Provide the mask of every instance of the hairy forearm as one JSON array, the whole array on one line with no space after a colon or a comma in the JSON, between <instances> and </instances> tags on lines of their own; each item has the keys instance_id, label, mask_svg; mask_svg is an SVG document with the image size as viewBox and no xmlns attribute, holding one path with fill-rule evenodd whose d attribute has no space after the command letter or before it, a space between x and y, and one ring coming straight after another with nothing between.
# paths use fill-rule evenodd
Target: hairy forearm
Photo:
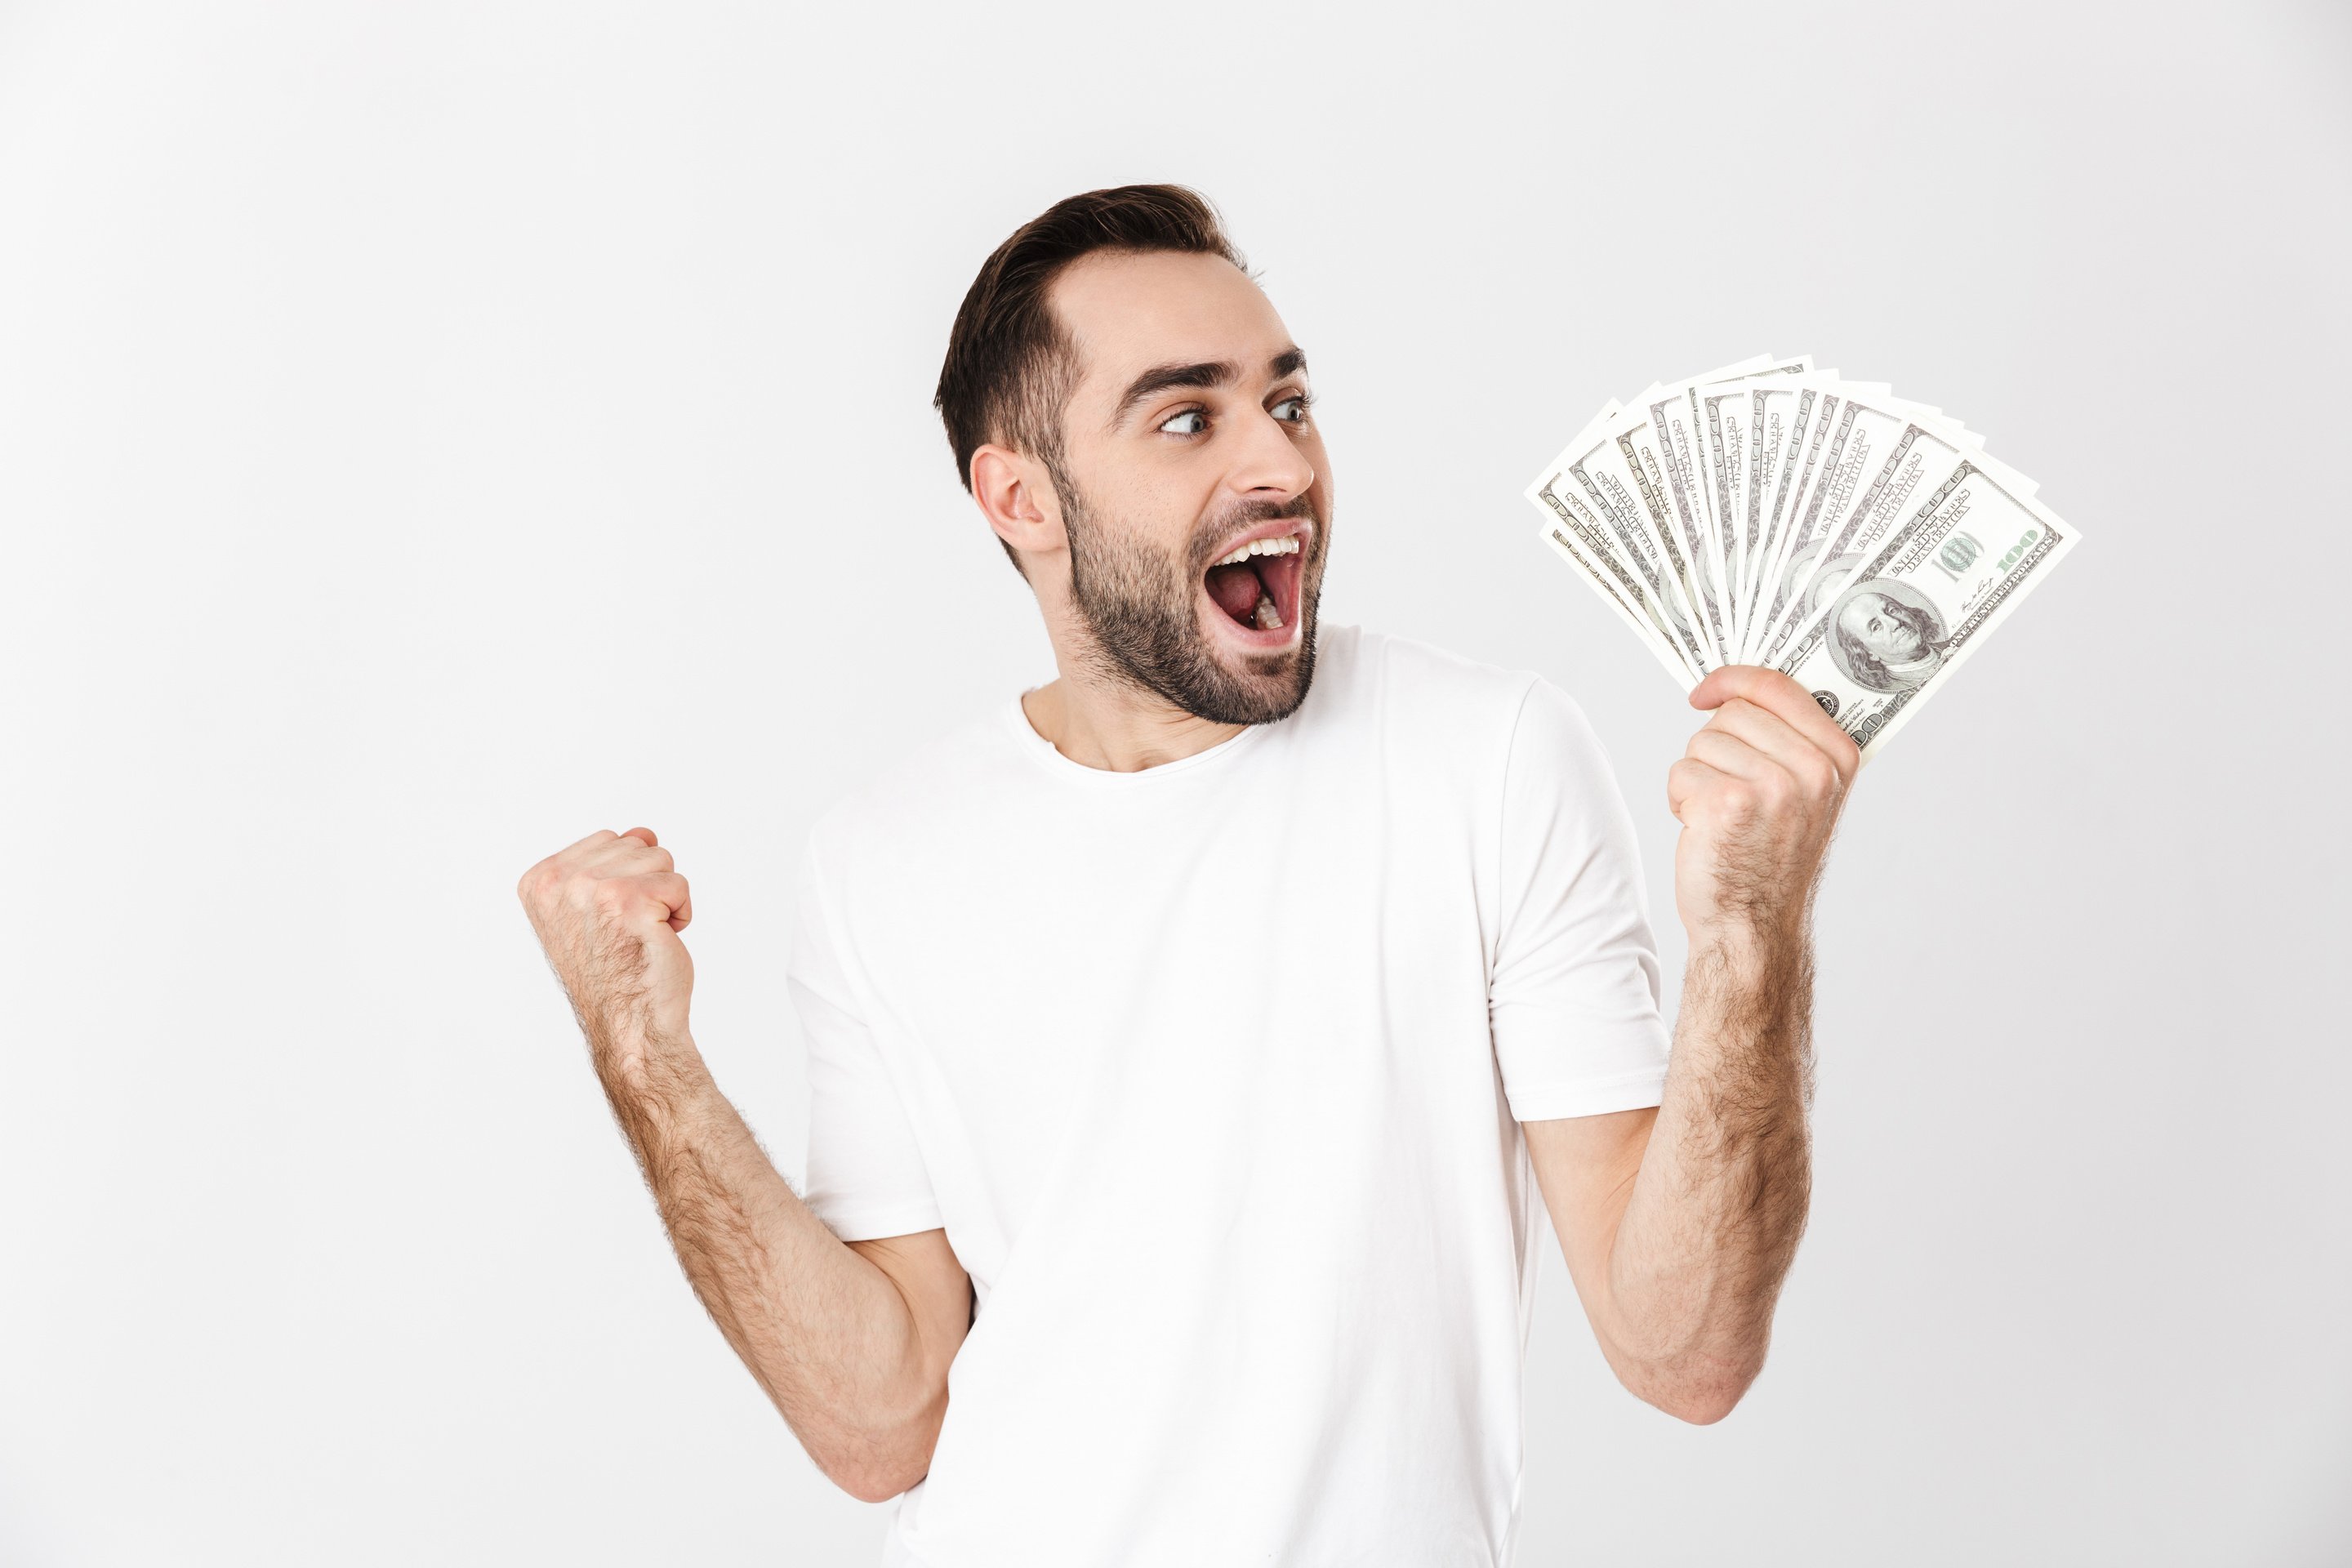
<instances>
[{"instance_id":1,"label":"hairy forearm","mask_svg":"<svg viewBox=\"0 0 2352 1568\"><path fill-rule=\"evenodd\" d=\"M1664 1098L1612 1243L1608 1266L1612 1358L1629 1384L1664 1407L1707 1421L1727 1413L1761 1368L1775 1304L1806 1222L1811 1192L1810 1109L1812 1092L1810 1028L1811 964L1809 935L1798 932L1694 940Z\"/></svg>"},{"instance_id":2,"label":"hairy forearm","mask_svg":"<svg viewBox=\"0 0 2352 1568\"><path fill-rule=\"evenodd\" d=\"M637 1159L688 1279L723 1334L822 1469L855 1495L874 1499L896 1494L923 1468L939 1423L940 1381L930 1376L913 1313L897 1285L881 1268L843 1243L801 1202L711 1078L691 1040L619 1039L592 1027L592 1056L618 1123Z\"/></svg>"}]
</instances>

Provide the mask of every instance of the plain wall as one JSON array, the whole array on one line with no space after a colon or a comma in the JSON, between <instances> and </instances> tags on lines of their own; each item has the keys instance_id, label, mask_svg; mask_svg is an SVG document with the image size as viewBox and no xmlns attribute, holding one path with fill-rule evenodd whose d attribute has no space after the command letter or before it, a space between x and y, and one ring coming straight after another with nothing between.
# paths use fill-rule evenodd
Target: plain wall
<instances>
[{"instance_id":1,"label":"plain wall","mask_svg":"<svg viewBox=\"0 0 2352 1568\"><path fill-rule=\"evenodd\" d=\"M1052 672L1034 604L959 487L929 401L952 310L988 249L1051 200L1097 184L1179 178L1215 198L1312 362L1338 492L1326 613L1550 677L1584 704L1634 804L1669 973L1681 965L1664 774L1701 717L1537 537L1521 487L1604 399L1751 353L1800 353L1965 417L2084 542L1863 777L1819 900L1817 1195L1762 1380L1725 1423L1687 1427L1618 1389L1551 1255L1530 1362L1522 1563L2339 1563L2352 1558L2352 1279L2343 1003L2346 260L2352 186L2352 26L2341 6L870 7L17 4L0 8L0 1560L13 1564L872 1563L887 1516L826 1484L710 1325L678 1271L513 891L525 866L595 829L653 826L695 887L696 1037L782 1170L803 1168L804 1062L780 976L793 862L814 815L929 733Z\"/></svg>"}]
</instances>

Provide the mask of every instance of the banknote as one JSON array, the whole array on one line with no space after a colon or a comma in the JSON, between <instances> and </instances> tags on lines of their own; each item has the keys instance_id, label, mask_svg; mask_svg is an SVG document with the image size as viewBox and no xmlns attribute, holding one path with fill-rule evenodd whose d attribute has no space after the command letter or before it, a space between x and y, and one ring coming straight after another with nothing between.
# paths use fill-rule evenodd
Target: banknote
<instances>
[{"instance_id":1,"label":"banknote","mask_svg":"<svg viewBox=\"0 0 2352 1568\"><path fill-rule=\"evenodd\" d=\"M1752 658L1759 640L1757 629L1766 624L1777 602L1785 607L1785 600L1778 593L1778 569L1793 536L1803 532L1822 504L1822 474L1834 468L1843 445L1831 441L1831 433L1853 392L1846 383L1824 381L1810 388L1817 395L1790 432L1789 447L1782 458L1783 480L1759 559L1750 566L1741 621L1744 632L1740 645L1731 651L1735 660Z\"/></svg>"},{"instance_id":2,"label":"banknote","mask_svg":"<svg viewBox=\"0 0 2352 1568\"><path fill-rule=\"evenodd\" d=\"M1945 424L1892 407L1889 399L1846 395L1828 423L1827 455L1799 515L1780 542L1769 590L1745 652L1758 663L1773 664L1796 629L1818 609L1822 595L1871 548L1924 486L1932 489L1960 462L1964 449Z\"/></svg>"},{"instance_id":3,"label":"banknote","mask_svg":"<svg viewBox=\"0 0 2352 1568\"><path fill-rule=\"evenodd\" d=\"M1760 383L1787 381L1813 371L1811 355L1775 361L1766 367L1719 379L1694 381L1685 394L1691 405L1691 426L1698 458L1697 487L1710 547L1716 589L1725 619L1728 648L1737 648L1740 635L1738 586L1741 575L1743 541L1740 521L1745 510L1748 467L1749 399L1746 390Z\"/></svg>"},{"instance_id":4,"label":"banknote","mask_svg":"<svg viewBox=\"0 0 2352 1568\"><path fill-rule=\"evenodd\" d=\"M1627 562L1612 537L1612 530L1572 484L1562 483L1568 479L1566 461L1549 469L1528 488L1528 496L1546 515L1538 532L1619 615L1685 691L1695 685L1702 674L1678 646L1678 636L1666 614L1654 600L1638 569ZM1562 456L1580 451L1589 433L1601 426L1620 410L1612 399Z\"/></svg>"},{"instance_id":5,"label":"banknote","mask_svg":"<svg viewBox=\"0 0 2352 1568\"><path fill-rule=\"evenodd\" d=\"M1849 472L1870 476L1854 495L1841 474L1825 481L1824 494L1834 504L1817 512L1808 500L1798 524L1788 530L1773 563L1774 577L1768 606L1756 618L1739 657L1769 665L1796 632L1922 489L1934 488L1965 455L2019 493L2032 494L2033 483L1982 453L1980 441L1940 414L1891 396L1847 395L1839 412Z\"/></svg>"},{"instance_id":6,"label":"banknote","mask_svg":"<svg viewBox=\"0 0 2352 1568\"><path fill-rule=\"evenodd\" d=\"M1687 384L1659 389L1614 421L1612 438L1643 510L1643 517L1658 537L1694 620L1710 640L1716 662L1724 662L1731 647L1715 560L1718 552L1710 536L1697 484Z\"/></svg>"},{"instance_id":7,"label":"banknote","mask_svg":"<svg viewBox=\"0 0 2352 1568\"><path fill-rule=\"evenodd\" d=\"M1769 542L1778 537L1781 519L1789 508L1794 469L1789 459L1792 451L1801 452L1806 433L1823 392L1821 380L1835 384L1834 374L1819 379L1757 378L1738 389L1747 401L1747 474L1738 506L1738 579L1734 586L1736 635L1742 640L1735 654L1744 650L1746 628L1751 616L1755 574Z\"/></svg>"},{"instance_id":8,"label":"banknote","mask_svg":"<svg viewBox=\"0 0 2352 1568\"><path fill-rule=\"evenodd\" d=\"M1982 439L1952 416L1927 406L1893 396L1885 384L1849 382L1829 374L1772 390L1772 395L1795 403L1787 449L1800 454L1800 460L1786 466L1786 481L1759 510L1757 530L1761 542L1748 560L1748 572L1738 595L1742 639L1735 657L1744 659L1757 658L1770 626L1769 611L1788 568L1790 552L1802 549L1812 540L1799 520L1821 521L1810 506L1815 491L1810 481L1822 471L1816 458L1828 441L1809 442L1807 437L1826 437L1825 428L1811 417L1816 411L1833 414L1850 400L1860 400L1890 416L1901 416L1929 426L1955 446L1982 453ZM2003 468L2013 481L2031 490L2032 481ZM1804 397L1803 388L1818 388L1817 396Z\"/></svg>"},{"instance_id":9,"label":"banknote","mask_svg":"<svg viewBox=\"0 0 2352 1568\"><path fill-rule=\"evenodd\" d=\"M2077 534L2037 500L2034 481L1985 452L1984 438L1950 412L1815 366L1813 358L1756 356L1605 405L1526 489L1545 542L1685 691L1723 664L1761 664L1792 675L1871 754L2074 542Z\"/></svg>"},{"instance_id":10,"label":"banknote","mask_svg":"<svg viewBox=\"0 0 2352 1568\"><path fill-rule=\"evenodd\" d=\"M1608 604L1684 691L1691 690L1700 679L1657 629L1639 583L1602 550L1596 549L1591 536L1557 521L1544 525L1540 534Z\"/></svg>"},{"instance_id":11,"label":"banknote","mask_svg":"<svg viewBox=\"0 0 2352 1568\"><path fill-rule=\"evenodd\" d=\"M1964 458L1851 575L1834 597L1809 620L1775 667L1797 680L1859 746L1866 763L2076 543L2075 531L2031 497L2017 493Z\"/></svg>"},{"instance_id":12,"label":"banknote","mask_svg":"<svg viewBox=\"0 0 2352 1568\"><path fill-rule=\"evenodd\" d=\"M1685 563L1672 538L1652 524L1650 508L1639 492L1641 485L1630 470L1615 436L1634 410L1622 410L1563 451L1551 466L1559 478L1546 482L1557 497L1580 496L1592 517L1604 525L1625 563L1646 587L1649 600L1668 631L1670 643L1701 676L1722 662L1719 644L1712 642L1688 593Z\"/></svg>"}]
</instances>

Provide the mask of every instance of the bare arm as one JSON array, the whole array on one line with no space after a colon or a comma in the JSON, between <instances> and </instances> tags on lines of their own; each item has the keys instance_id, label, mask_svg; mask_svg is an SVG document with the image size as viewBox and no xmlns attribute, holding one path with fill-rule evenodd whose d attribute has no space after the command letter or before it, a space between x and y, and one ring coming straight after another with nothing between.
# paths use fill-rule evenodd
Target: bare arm
<instances>
[{"instance_id":1,"label":"bare arm","mask_svg":"<svg viewBox=\"0 0 2352 1568\"><path fill-rule=\"evenodd\" d=\"M1692 946L1663 1103L1639 1111L1526 1123L1531 1154L1579 1292L1610 1364L1633 1393L1684 1419L1707 1424L1729 1413L1763 1367L1776 1301L1807 1220L1811 1191L1811 906L1820 865L1859 758L1853 744L1788 678L1752 667L1729 667L1693 690L1694 705L1717 709L1670 779L1670 801L1685 826L1676 861L1677 896Z\"/></svg>"},{"instance_id":2,"label":"bare arm","mask_svg":"<svg viewBox=\"0 0 2352 1568\"><path fill-rule=\"evenodd\" d=\"M878 1501L899 1493L924 1476L946 1411L948 1369L971 1323L970 1281L940 1232L845 1245L801 1202L712 1079L685 1026L692 968L677 933L691 918L687 887L648 829L624 836L599 832L531 868L519 889L578 1016L606 1097L650 1188L686 1275L719 1329L824 1473L861 1500Z\"/></svg>"}]
</instances>

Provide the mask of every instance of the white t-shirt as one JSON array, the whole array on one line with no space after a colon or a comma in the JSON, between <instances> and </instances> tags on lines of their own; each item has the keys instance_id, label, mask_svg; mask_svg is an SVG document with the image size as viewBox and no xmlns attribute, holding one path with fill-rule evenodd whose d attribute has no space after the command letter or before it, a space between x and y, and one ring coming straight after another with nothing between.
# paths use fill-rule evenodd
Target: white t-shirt
<instances>
[{"instance_id":1,"label":"white t-shirt","mask_svg":"<svg viewBox=\"0 0 2352 1568\"><path fill-rule=\"evenodd\" d=\"M1659 1104L1668 1059L1656 958L1629 813L1582 712L1554 685L1393 637L1326 626L1308 696L1296 713L1175 762L1125 774L1073 763L1035 732L1013 696L830 812L811 835L788 976L810 1049L812 1110L804 1201L845 1241L940 1227L975 1282L977 1318L950 1372L950 1402L929 1475L900 1497L884 1563L938 1568L1494 1568L1510 1563L1521 1489L1523 1357L1547 1216L1517 1123Z\"/></svg>"}]
</instances>

